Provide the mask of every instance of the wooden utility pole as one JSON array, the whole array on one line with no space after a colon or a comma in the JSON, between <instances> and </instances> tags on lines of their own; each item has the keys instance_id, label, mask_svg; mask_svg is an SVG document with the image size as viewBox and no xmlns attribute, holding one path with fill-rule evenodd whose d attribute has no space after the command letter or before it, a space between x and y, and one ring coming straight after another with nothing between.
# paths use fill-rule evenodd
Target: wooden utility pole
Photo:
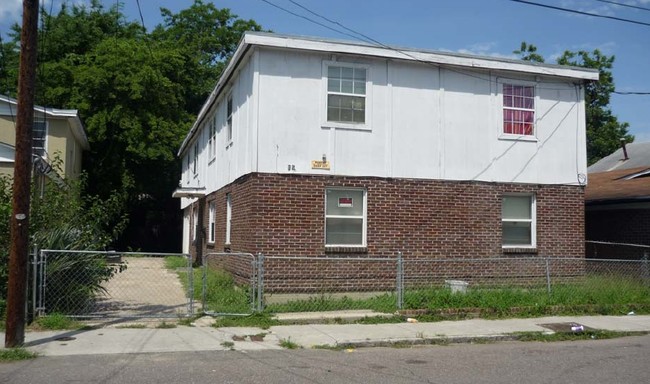
<instances>
[{"instance_id":1,"label":"wooden utility pole","mask_svg":"<svg viewBox=\"0 0 650 384\"><path fill-rule=\"evenodd\" d=\"M23 0L23 18L22 23L16 126L15 162L13 180L13 205L10 234L11 238L7 300L5 347L10 348L24 345L25 327L25 314L27 290L29 237L30 186L32 166L32 129L33 123L35 83L37 62L38 0Z\"/></svg>"}]
</instances>

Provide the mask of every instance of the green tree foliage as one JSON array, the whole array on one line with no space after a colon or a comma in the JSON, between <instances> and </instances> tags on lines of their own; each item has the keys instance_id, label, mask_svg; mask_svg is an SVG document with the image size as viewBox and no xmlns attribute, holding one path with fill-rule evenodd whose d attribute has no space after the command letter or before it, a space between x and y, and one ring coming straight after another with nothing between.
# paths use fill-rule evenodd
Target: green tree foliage
<instances>
[{"instance_id":1,"label":"green tree foliage","mask_svg":"<svg viewBox=\"0 0 650 384\"><path fill-rule=\"evenodd\" d=\"M611 93L615 90L614 79L611 70L616 57L604 55L597 49L592 52L582 51L575 52L567 51L558 59L557 64L599 69L599 81L587 83L585 87L586 120L587 130L587 149L588 163L592 164L613 152L620 147L620 140L624 139L628 143L633 141L635 137L628 133L629 124L625 122L619 122L617 118L612 112L609 105Z\"/></svg>"},{"instance_id":2,"label":"green tree foliage","mask_svg":"<svg viewBox=\"0 0 650 384\"><path fill-rule=\"evenodd\" d=\"M526 43L527 42L522 42L520 47L521 48L512 52L519 56L521 60L529 61L534 62L540 63L544 63L544 57L537 53L537 48L535 45Z\"/></svg>"},{"instance_id":3,"label":"green tree foliage","mask_svg":"<svg viewBox=\"0 0 650 384\"><path fill-rule=\"evenodd\" d=\"M88 174L85 193L107 199L119 190L132 222L121 241L121 246L173 251L163 246L153 249L149 245L159 245L170 239L177 239L171 244L180 244L176 222L180 222L178 203L171 195L179 180L180 164L175 155L196 114L214 86L226 62L234 51L244 31L262 29L253 20L242 20L228 10L197 0L187 9L174 13L167 9L161 9L164 22L148 34L138 22L127 20L116 5L106 9L99 0L93 0L88 4L65 3L58 11L51 14L41 9L42 20L39 36L39 66L37 72L36 104L79 110L88 135L91 151L84 154L84 168ZM15 25L11 34L12 41L0 45L0 88L10 95L16 94L17 57L20 27ZM159 239L153 239L150 227L163 227ZM160 240L151 244L140 242L147 239Z\"/></svg>"},{"instance_id":4,"label":"green tree foliage","mask_svg":"<svg viewBox=\"0 0 650 384\"><path fill-rule=\"evenodd\" d=\"M633 141L635 137L628 133L629 124L625 122L619 122L617 117L613 114L609 105L611 94L615 91L615 87L612 70L615 57L604 55L597 49L591 52L581 50L576 52L566 50L557 60L557 64L596 69L599 71L599 82L590 82L585 85L585 98L587 141L587 160L590 165L613 152L620 147L620 140L624 139L628 143ZM537 47L522 41L520 49L513 51L514 54L519 55L522 60L543 63L544 59L537 51Z\"/></svg>"}]
</instances>

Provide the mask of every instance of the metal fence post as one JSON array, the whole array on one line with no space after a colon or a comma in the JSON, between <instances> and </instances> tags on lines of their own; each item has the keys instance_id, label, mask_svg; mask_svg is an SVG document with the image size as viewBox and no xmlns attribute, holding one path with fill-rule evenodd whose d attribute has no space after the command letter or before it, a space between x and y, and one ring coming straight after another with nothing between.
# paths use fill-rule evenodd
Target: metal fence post
<instances>
[{"instance_id":1,"label":"metal fence post","mask_svg":"<svg viewBox=\"0 0 650 384\"><path fill-rule=\"evenodd\" d=\"M397 259L397 275L396 279L397 299L397 309L403 309L403 297L404 289L403 285L404 281L403 270L403 265L402 252L398 252Z\"/></svg>"},{"instance_id":2,"label":"metal fence post","mask_svg":"<svg viewBox=\"0 0 650 384\"><path fill-rule=\"evenodd\" d=\"M36 319L37 301L37 291L38 285L37 281L38 277L38 246L34 245L32 257L32 320Z\"/></svg>"},{"instance_id":3,"label":"metal fence post","mask_svg":"<svg viewBox=\"0 0 650 384\"><path fill-rule=\"evenodd\" d=\"M547 287L547 292L550 296L551 292L551 281L550 268L549 257L546 257L545 260L546 273Z\"/></svg>"},{"instance_id":4,"label":"metal fence post","mask_svg":"<svg viewBox=\"0 0 650 384\"><path fill-rule=\"evenodd\" d=\"M194 315L194 277L192 261L192 255L186 255L187 261L188 285L189 294L188 311L188 316L191 317Z\"/></svg>"},{"instance_id":5,"label":"metal fence post","mask_svg":"<svg viewBox=\"0 0 650 384\"><path fill-rule=\"evenodd\" d=\"M263 302L264 288L264 256L262 252L258 253L257 266L257 311L262 313L264 304Z\"/></svg>"}]
</instances>

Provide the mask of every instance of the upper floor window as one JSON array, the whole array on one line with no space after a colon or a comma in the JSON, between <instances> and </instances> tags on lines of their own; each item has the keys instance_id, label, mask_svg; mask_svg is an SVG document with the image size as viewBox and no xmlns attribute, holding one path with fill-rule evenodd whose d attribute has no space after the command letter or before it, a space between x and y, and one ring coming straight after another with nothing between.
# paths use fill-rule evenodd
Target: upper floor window
<instances>
[{"instance_id":1,"label":"upper floor window","mask_svg":"<svg viewBox=\"0 0 650 384\"><path fill-rule=\"evenodd\" d=\"M233 138L233 101L232 94L230 94L227 99L226 118L226 129L227 143L231 142Z\"/></svg>"},{"instance_id":2,"label":"upper floor window","mask_svg":"<svg viewBox=\"0 0 650 384\"><path fill-rule=\"evenodd\" d=\"M503 133L508 135L531 136L535 135L535 87L528 85L503 84Z\"/></svg>"},{"instance_id":3,"label":"upper floor window","mask_svg":"<svg viewBox=\"0 0 650 384\"><path fill-rule=\"evenodd\" d=\"M327 121L358 124L362 124L366 122L366 92L367 72L366 68L335 65L327 65Z\"/></svg>"},{"instance_id":4,"label":"upper floor window","mask_svg":"<svg viewBox=\"0 0 650 384\"><path fill-rule=\"evenodd\" d=\"M534 195L506 195L502 197L502 243L503 247L521 247L528 248L536 246L536 208Z\"/></svg>"},{"instance_id":5,"label":"upper floor window","mask_svg":"<svg viewBox=\"0 0 650 384\"><path fill-rule=\"evenodd\" d=\"M209 158L211 162L216 156L216 130L217 118L216 113L210 120L209 125L208 138Z\"/></svg>"},{"instance_id":6,"label":"upper floor window","mask_svg":"<svg viewBox=\"0 0 650 384\"><path fill-rule=\"evenodd\" d=\"M34 120L33 124L32 137L32 144L33 154L39 156L44 157L46 153L47 126L45 121Z\"/></svg>"},{"instance_id":7,"label":"upper floor window","mask_svg":"<svg viewBox=\"0 0 650 384\"><path fill-rule=\"evenodd\" d=\"M198 174L198 170L199 152L199 146L198 142L194 144L193 155L193 160L192 171L195 176Z\"/></svg>"}]
</instances>

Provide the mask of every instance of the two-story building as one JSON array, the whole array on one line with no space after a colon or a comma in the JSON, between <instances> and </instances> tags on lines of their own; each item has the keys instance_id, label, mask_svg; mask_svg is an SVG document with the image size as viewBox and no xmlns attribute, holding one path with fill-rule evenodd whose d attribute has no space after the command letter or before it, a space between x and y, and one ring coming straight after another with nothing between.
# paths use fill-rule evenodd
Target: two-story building
<instances>
[{"instance_id":1,"label":"two-story building","mask_svg":"<svg viewBox=\"0 0 650 384\"><path fill-rule=\"evenodd\" d=\"M32 139L33 160L36 180L42 188L45 184L45 180L49 179L57 182L63 179L75 180L81 175L82 152L89 149L88 140L82 123L76 110L68 110L35 106ZM0 175L13 176L15 153L15 120L17 104L16 100L6 96L0 95Z\"/></svg>"},{"instance_id":2,"label":"two-story building","mask_svg":"<svg viewBox=\"0 0 650 384\"><path fill-rule=\"evenodd\" d=\"M198 255L226 250L293 256L361 255L378 256L403 252L404 257L491 257L512 254L577 257L584 256L584 190L586 174L584 83L599 79L595 70L488 57L369 45L364 43L253 32L246 34L177 153L182 159L182 175L177 192L184 214L183 251Z\"/></svg>"}]
</instances>

